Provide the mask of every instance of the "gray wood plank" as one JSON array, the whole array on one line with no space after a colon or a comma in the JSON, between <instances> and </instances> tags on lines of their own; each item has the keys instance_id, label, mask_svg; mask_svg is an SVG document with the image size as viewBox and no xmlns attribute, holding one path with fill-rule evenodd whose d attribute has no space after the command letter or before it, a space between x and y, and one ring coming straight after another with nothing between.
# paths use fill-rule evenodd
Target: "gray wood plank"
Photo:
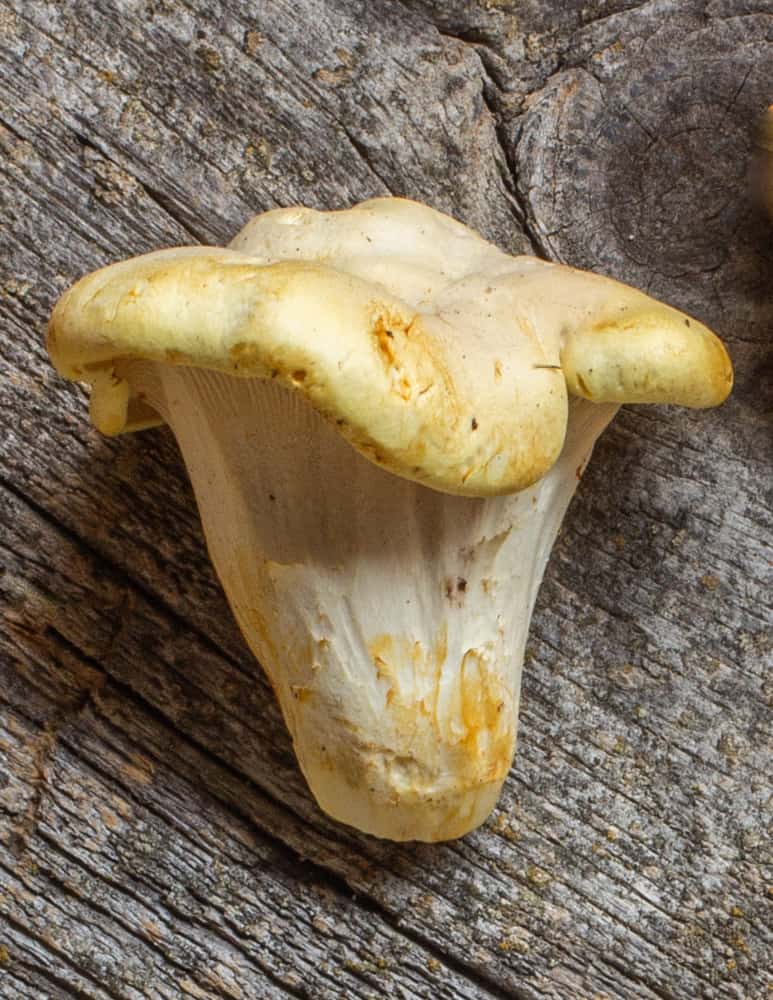
<instances>
[{"instance_id":1,"label":"gray wood plank","mask_svg":"<svg viewBox=\"0 0 773 1000\"><path fill-rule=\"evenodd\" d=\"M276 997L756 998L766 996L772 966L770 821L773 523L771 226L754 200L748 177L756 120L770 100L773 22L763 1L611 3L301 0L290 2L0 2L0 607L0 994L15 997ZM58 293L79 274L119 257L181 242L226 241L253 212L296 201L328 209L387 192L417 197L454 214L512 252L534 251L633 282L715 326L729 344L738 378L732 399L718 411L628 408L598 445L554 553L536 611L528 653L518 755L499 807L485 828L457 843L432 847L382 844L327 821L308 796L268 686L239 636L206 558L192 494L171 436L162 430L108 442L89 428L83 391L56 378L41 346L45 320Z\"/></svg>"}]
</instances>

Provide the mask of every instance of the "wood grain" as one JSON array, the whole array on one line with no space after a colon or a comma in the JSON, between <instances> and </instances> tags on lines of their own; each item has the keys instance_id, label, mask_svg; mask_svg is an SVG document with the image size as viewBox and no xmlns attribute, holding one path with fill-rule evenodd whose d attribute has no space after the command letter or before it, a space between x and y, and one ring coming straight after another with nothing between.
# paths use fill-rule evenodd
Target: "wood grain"
<instances>
[{"instance_id":1,"label":"wood grain","mask_svg":"<svg viewBox=\"0 0 773 1000\"><path fill-rule=\"evenodd\" d=\"M0 996L25 998L486 997L675 1000L767 997L773 960L770 808L773 605L773 232L749 184L756 121L771 99L773 19L764 0L559 3L555 0L292 0L185 0L1 0L0 10L0 400ZM207 560L192 494L171 436L165 429L107 442L89 426L83 390L56 377L42 347L44 324L57 295L77 276L113 259L176 243L226 242L253 212L297 202L328 209L389 192L418 198L463 220L510 252L534 252L630 281L713 325L728 343L738 376L734 395L719 411L626 408L602 439L567 518L542 589L529 644L517 759L494 817L464 841L433 847L380 843L328 822L309 798L267 683L242 642Z\"/></svg>"}]
</instances>

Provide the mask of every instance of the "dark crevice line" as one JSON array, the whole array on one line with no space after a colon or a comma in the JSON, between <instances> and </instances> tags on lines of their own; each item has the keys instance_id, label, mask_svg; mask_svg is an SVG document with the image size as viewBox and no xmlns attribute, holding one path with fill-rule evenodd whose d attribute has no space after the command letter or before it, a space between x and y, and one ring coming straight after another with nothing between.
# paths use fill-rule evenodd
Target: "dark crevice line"
<instances>
[{"instance_id":1,"label":"dark crevice line","mask_svg":"<svg viewBox=\"0 0 773 1000\"><path fill-rule=\"evenodd\" d=\"M487 80L493 89L495 85L485 69L485 64L481 58L480 62L484 78L482 83L481 96L491 118L495 135L500 153L501 165L500 174L512 207L515 219L527 238L534 255L551 261L556 255L552 252L548 242L540 235L529 211L528 198L521 192L518 182L518 170L514 152L510 151L509 137L500 112L495 101L487 90Z\"/></svg>"},{"instance_id":2,"label":"dark crevice line","mask_svg":"<svg viewBox=\"0 0 773 1000\"><path fill-rule=\"evenodd\" d=\"M0 115L0 126L10 133L21 143L25 143L32 145L31 140L20 132L15 126L10 123L5 115Z\"/></svg>"},{"instance_id":3,"label":"dark crevice line","mask_svg":"<svg viewBox=\"0 0 773 1000\"><path fill-rule=\"evenodd\" d=\"M647 8L653 6L654 0L646 0L641 4L635 3L630 6L608 13L600 13L596 15L594 8L591 6L582 9L581 16L590 13L590 16L579 25L577 30L581 31L592 26L595 26L617 18L624 18L633 14L639 14Z\"/></svg>"},{"instance_id":4,"label":"dark crevice line","mask_svg":"<svg viewBox=\"0 0 773 1000\"><path fill-rule=\"evenodd\" d=\"M482 99L491 119L499 153L500 167L499 171L515 221L528 240L534 255L549 260L555 260L559 257L540 233L529 207L528 198L518 185L518 169L516 155L501 110L502 89L496 78L497 72L491 61L490 54L486 43L462 34L453 34L441 29L431 21L427 21L435 30L440 38L463 44L474 53L480 72Z\"/></svg>"},{"instance_id":5,"label":"dark crevice line","mask_svg":"<svg viewBox=\"0 0 773 1000\"><path fill-rule=\"evenodd\" d=\"M403 923L400 918L384 907L375 897L362 895L362 891L351 888L341 876L334 874L334 879L341 882L350 892L356 892L358 906L382 920L398 934L406 938L441 964L496 1000L533 1000L533 994L523 990L512 983L505 985L485 971L473 966L468 965L456 955L443 950L443 943L438 943Z\"/></svg>"},{"instance_id":6,"label":"dark crevice line","mask_svg":"<svg viewBox=\"0 0 773 1000\"><path fill-rule=\"evenodd\" d=\"M210 235L196 229L190 222L183 219L182 214L172 198L156 186L139 178L135 172L131 174L146 194L163 212L180 226L191 238L195 244L212 245L213 241ZM111 158L105 154L108 159Z\"/></svg>"},{"instance_id":7,"label":"dark crevice line","mask_svg":"<svg viewBox=\"0 0 773 1000\"><path fill-rule=\"evenodd\" d=\"M754 64L748 66L748 68L741 81L736 88L725 109L719 123L714 127L718 133L724 128L725 122L731 110L738 99L754 69ZM743 220L739 220L739 224L743 224ZM735 236L737 229L732 235Z\"/></svg>"}]
</instances>

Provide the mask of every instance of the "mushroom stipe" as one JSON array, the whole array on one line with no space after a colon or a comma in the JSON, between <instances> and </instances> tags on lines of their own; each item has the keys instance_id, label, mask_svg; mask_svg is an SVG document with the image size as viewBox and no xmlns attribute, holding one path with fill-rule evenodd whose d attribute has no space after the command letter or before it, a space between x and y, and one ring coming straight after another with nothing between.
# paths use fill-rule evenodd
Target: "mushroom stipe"
<instances>
[{"instance_id":1,"label":"mushroom stipe","mask_svg":"<svg viewBox=\"0 0 773 1000\"><path fill-rule=\"evenodd\" d=\"M413 201L385 197L330 214L294 207L253 218L228 248L190 247L163 250L110 266L83 278L60 298L50 321L47 348L62 375L91 383L91 420L107 435L168 423L176 435L196 493L210 554L240 627L276 691L303 772L321 808L340 821L387 839L435 841L459 837L487 819L514 755L522 659L534 600L555 535L596 439L622 403L675 403L698 408L719 405L733 386L731 364L719 339L702 324L630 287L600 276L526 257L510 257L449 217Z\"/></svg>"}]
</instances>

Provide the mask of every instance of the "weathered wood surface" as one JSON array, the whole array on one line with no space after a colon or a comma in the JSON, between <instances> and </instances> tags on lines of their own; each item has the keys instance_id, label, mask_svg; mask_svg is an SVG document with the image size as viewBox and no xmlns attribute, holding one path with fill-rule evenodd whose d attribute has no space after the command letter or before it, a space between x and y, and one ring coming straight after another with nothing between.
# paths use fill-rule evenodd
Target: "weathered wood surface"
<instances>
[{"instance_id":1,"label":"weathered wood surface","mask_svg":"<svg viewBox=\"0 0 773 1000\"><path fill-rule=\"evenodd\" d=\"M0 4L0 435L0 595L0 995L13 998L272 997L760 998L767 995L773 960L771 926L770 769L773 378L772 227L754 204L749 183L755 120L773 96L773 18L767 0L592 0L435 0L184 0L3 0ZM436 847L382 844L328 822L309 799L268 687L240 638L206 558L192 494L168 431L104 441L89 426L83 392L54 376L42 345L44 323L57 294L78 275L115 258L178 242L225 241L257 210L299 202L328 209L387 192L417 197L454 214L511 251L529 250L629 280L707 321L725 336L737 370L731 402L712 413L630 407L604 436L571 510L541 592L528 655L518 755L499 808L487 826L461 842Z\"/></svg>"}]
</instances>

